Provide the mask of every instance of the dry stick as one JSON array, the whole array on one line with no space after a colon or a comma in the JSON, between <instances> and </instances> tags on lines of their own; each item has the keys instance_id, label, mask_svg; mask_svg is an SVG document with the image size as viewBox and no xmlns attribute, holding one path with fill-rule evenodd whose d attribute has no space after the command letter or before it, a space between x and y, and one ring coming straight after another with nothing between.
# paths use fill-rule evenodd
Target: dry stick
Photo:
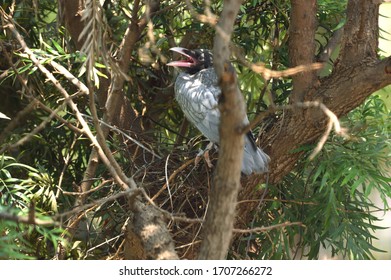
<instances>
[{"instance_id":1,"label":"dry stick","mask_svg":"<svg viewBox=\"0 0 391 280\"><path fill-rule=\"evenodd\" d=\"M13 221L19 223L27 224L31 224L39 226L51 226L57 224L57 223L52 220L45 220L37 219L34 214L34 216L30 215L30 213L26 216L19 216L15 215L5 212L0 212L0 221L3 220Z\"/></svg>"},{"instance_id":2,"label":"dry stick","mask_svg":"<svg viewBox=\"0 0 391 280\"><path fill-rule=\"evenodd\" d=\"M85 85L70 72L64 67L60 64L52 60L49 61L50 65L66 78L76 86L83 94L88 95L89 95L89 91L86 85Z\"/></svg>"},{"instance_id":3,"label":"dry stick","mask_svg":"<svg viewBox=\"0 0 391 280\"><path fill-rule=\"evenodd\" d=\"M195 159L190 159L183 164L171 174L167 181L163 186L151 199L152 201L156 200L156 198L160 196L160 195L167 187L167 183L168 183L172 182L175 177L176 177L178 173L182 171L188 166L195 161L193 160Z\"/></svg>"},{"instance_id":4,"label":"dry stick","mask_svg":"<svg viewBox=\"0 0 391 280\"><path fill-rule=\"evenodd\" d=\"M112 180L104 180L96 187L84 192L73 192L63 191L62 189L62 193L65 195L69 195L80 196L92 193L104 187L107 183L112 182Z\"/></svg>"},{"instance_id":5,"label":"dry stick","mask_svg":"<svg viewBox=\"0 0 391 280\"><path fill-rule=\"evenodd\" d=\"M18 216L8 213L0 212L0 219L14 221L22 223L39 225L40 226L47 226L56 225L59 223L55 220L61 220L67 217L71 216L75 214L79 214L77 219L73 221L71 225L67 225L70 227L80 219L84 216L85 213L81 213L88 209L91 209L109 202L116 200L121 197L126 196L135 197L141 194L141 189L131 189L124 191L114 194L114 195L97 200L91 203L80 206L73 209L72 210L57 214L52 216L50 220L44 221L46 220L41 220L34 217L34 219L31 218L31 212L26 216ZM166 214L169 212L164 212L162 213ZM170 218L170 215L166 216ZM182 219L179 216L178 219ZM182 220L186 220L184 217ZM176 219L175 215L173 218Z\"/></svg>"},{"instance_id":6,"label":"dry stick","mask_svg":"<svg viewBox=\"0 0 391 280\"><path fill-rule=\"evenodd\" d=\"M165 183L167 187L168 192L171 206L172 211L174 211L174 208L172 198L171 190L169 185L168 174L168 163L170 155L170 153L167 157L165 164L165 175L166 183Z\"/></svg>"},{"instance_id":7,"label":"dry stick","mask_svg":"<svg viewBox=\"0 0 391 280\"><path fill-rule=\"evenodd\" d=\"M253 64L255 63L250 63L245 60L240 60L245 62L245 65L255 72L260 74L262 75L264 79L268 80L272 78L277 78L286 77L298 74L299 73L311 71L316 70L323 68L324 64L322 63L313 63L305 65L301 65L284 70L280 71L273 70L266 68L263 64L259 63Z\"/></svg>"},{"instance_id":8,"label":"dry stick","mask_svg":"<svg viewBox=\"0 0 391 280\"><path fill-rule=\"evenodd\" d=\"M127 189L129 190L122 191L111 196L102 198L91 203L85 204L81 206L79 206L69 211L54 215L53 218L56 219L61 219L71 215L79 213L89 208L103 205L104 204L115 200L121 197L126 196L132 198L136 197L137 196L142 193L140 189Z\"/></svg>"},{"instance_id":9,"label":"dry stick","mask_svg":"<svg viewBox=\"0 0 391 280\"><path fill-rule=\"evenodd\" d=\"M99 118L97 112L93 93L92 95L91 93L89 101L90 100L89 105L97 135L97 140L101 147L104 153L107 157L113 169L114 169L116 174L118 174L119 178L121 178L121 181L125 183L122 187L126 190L129 187L135 189L137 188L137 186L133 179L134 178L128 178L124 173L118 163L115 159L105 140L106 139L105 134L102 129L102 128L99 123Z\"/></svg>"},{"instance_id":10,"label":"dry stick","mask_svg":"<svg viewBox=\"0 0 391 280\"><path fill-rule=\"evenodd\" d=\"M71 130L77 134L83 134L83 130L73 125L68 121L63 118L57 114L55 114L54 117L56 119ZM33 96L29 97L29 96L27 97L31 100L35 100L40 108L50 114L54 111L50 108L34 97Z\"/></svg>"},{"instance_id":11,"label":"dry stick","mask_svg":"<svg viewBox=\"0 0 391 280\"><path fill-rule=\"evenodd\" d=\"M189 0L187 0L185 1L191 15L199 21L203 23L207 23L214 27L216 27L218 21L218 17L210 12L210 9L206 8L206 14L199 14Z\"/></svg>"},{"instance_id":12,"label":"dry stick","mask_svg":"<svg viewBox=\"0 0 391 280\"><path fill-rule=\"evenodd\" d=\"M124 137L131 141L137 145L141 148L150 153L155 157L159 158L157 159L162 159L162 157L158 155L152 150L148 148L140 142L135 139L124 132L116 127L109 124L102 120L99 120L99 122L102 126L103 125L120 134ZM84 114L81 114L86 118L92 119L92 117Z\"/></svg>"},{"instance_id":13,"label":"dry stick","mask_svg":"<svg viewBox=\"0 0 391 280\"><path fill-rule=\"evenodd\" d=\"M148 195L145 191L144 189L140 189L144 197L147 201L149 203L157 210L159 211L167 218L174 221L184 222L191 223L203 223L204 219L188 218L183 216L175 215L174 215L168 211L161 208L157 206L154 202Z\"/></svg>"},{"instance_id":14,"label":"dry stick","mask_svg":"<svg viewBox=\"0 0 391 280\"><path fill-rule=\"evenodd\" d=\"M115 240L116 241L121 237L125 234L124 233L120 233L120 234L110 239L106 240L103 242L93 247L88 249L86 253L92 252L94 250L106 244L109 245L110 242Z\"/></svg>"},{"instance_id":15,"label":"dry stick","mask_svg":"<svg viewBox=\"0 0 391 280\"><path fill-rule=\"evenodd\" d=\"M72 153L73 155L73 150L77 142L77 136L76 138L74 134L73 140L68 150L67 155L64 156L63 159L64 162L63 167L60 173L59 180L58 178L57 190L55 195L56 199L58 199L60 194L60 191L62 191L62 184L65 174L65 173L68 168L70 162L71 156Z\"/></svg>"},{"instance_id":16,"label":"dry stick","mask_svg":"<svg viewBox=\"0 0 391 280\"><path fill-rule=\"evenodd\" d=\"M112 255L106 258L106 260L120 260L120 256L119 258L121 252L123 252L123 248L125 243L125 239L123 239L121 243L118 247L115 253L113 254L115 255Z\"/></svg>"},{"instance_id":17,"label":"dry stick","mask_svg":"<svg viewBox=\"0 0 391 280\"><path fill-rule=\"evenodd\" d=\"M283 223L270 226L262 227L257 227L249 229L233 229L233 232L236 233L240 233L244 234L249 233L253 233L266 232L271 230L285 227L290 226L294 226L296 225L304 227L306 226L301 222L285 222Z\"/></svg>"}]
</instances>

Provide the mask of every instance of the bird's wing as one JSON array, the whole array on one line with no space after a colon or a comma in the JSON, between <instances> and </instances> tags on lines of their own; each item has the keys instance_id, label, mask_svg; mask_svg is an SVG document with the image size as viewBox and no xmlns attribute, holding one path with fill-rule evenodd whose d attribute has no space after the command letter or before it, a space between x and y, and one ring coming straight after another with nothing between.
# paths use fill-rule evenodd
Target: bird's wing
<instances>
[{"instance_id":1,"label":"bird's wing","mask_svg":"<svg viewBox=\"0 0 391 280\"><path fill-rule=\"evenodd\" d=\"M205 69L193 75L182 73L177 77L175 85L175 96L187 119L199 129L201 133L211 141L217 143L219 142L219 134L220 112L218 108L218 101L221 91L217 84L217 76L213 69ZM256 146L255 139L250 131L245 136L244 152L242 166L242 173L249 175L252 173L260 173L267 172L270 159L261 149ZM247 124L250 122L246 115L242 123Z\"/></svg>"},{"instance_id":2,"label":"bird's wing","mask_svg":"<svg viewBox=\"0 0 391 280\"><path fill-rule=\"evenodd\" d=\"M219 131L220 113L218 107L218 98L221 93L220 89L217 85L217 76L214 80L215 73L206 69L194 75L190 75L182 72L177 78L175 85L175 94L178 102L188 120L194 124L200 131L204 135L211 141L217 143L219 142Z\"/></svg>"}]
</instances>

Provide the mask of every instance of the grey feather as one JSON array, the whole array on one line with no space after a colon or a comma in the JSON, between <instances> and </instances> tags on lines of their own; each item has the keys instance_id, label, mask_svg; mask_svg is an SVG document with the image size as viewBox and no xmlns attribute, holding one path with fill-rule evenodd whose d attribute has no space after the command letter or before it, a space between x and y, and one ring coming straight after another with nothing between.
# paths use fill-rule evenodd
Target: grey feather
<instances>
[{"instance_id":1,"label":"grey feather","mask_svg":"<svg viewBox=\"0 0 391 280\"><path fill-rule=\"evenodd\" d=\"M189 121L199 129L201 133L214 143L219 143L219 134L220 112L217 106L221 91L218 85L218 78L213 67L211 67L192 74L181 72L178 76L175 83L175 96L178 103ZM242 172L247 175L254 173L262 173L268 171L268 163L270 160L269 156L256 146L252 134L250 133L245 136L245 143L242 167ZM247 115L243 121L244 125L249 123Z\"/></svg>"}]
</instances>

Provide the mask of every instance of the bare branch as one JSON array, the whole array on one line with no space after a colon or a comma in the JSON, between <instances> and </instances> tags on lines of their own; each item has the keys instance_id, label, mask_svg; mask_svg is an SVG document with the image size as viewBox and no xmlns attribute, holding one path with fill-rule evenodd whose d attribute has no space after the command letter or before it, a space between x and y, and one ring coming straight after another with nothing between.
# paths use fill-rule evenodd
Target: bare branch
<instances>
[{"instance_id":1,"label":"bare branch","mask_svg":"<svg viewBox=\"0 0 391 280\"><path fill-rule=\"evenodd\" d=\"M89 190L85 192L70 192L62 190L61 190L64 195L69 195L80 196L92 193L104 187L107 183L112 182L112 180L103 180L98 186Z\"/></svg>"},{"instance_id":2,"label":"bare branch","mask_svg":"<svg viewBox=\"0 0 391 280\"><path fill-rule=\"evenodd\" d=\"M85 85L71 73L64 67L58 63L53 60L50 60L49 62L51 66L55 69L66 78L76 86L83 94L88 95L89 93L89 91L86 85Z\"/></svg>"},{"instance_id":3,"label":"bare branch","mask_svg":"<svg viewBox=\"0 0 391 280\"><path fill-rule=\"evenodd\" d=\"M289 30L289 52L290 66L295 67L299 65L308 65L314 62L315 50L315 34L317 26L316 21L316 17L317 7L316 0L291 0L291 18ZM316 72L311 72L309 73L299 73L293 77L293 90L291 94L291 103L301 102L304 101L304 97L308 90L313 86L316 76Z\"/></svg>"},{"instance_id":4,"label":"bare branch","mask_svg":"<svg viewBox=\"0 0 391 280\"><path fill-rule=\"evenodd\" d=\"M268 80L272 78L277 78L293 76L299 74L303 74L306 72L310 72L316 70L322 69L324 65L323 63L313 63L305 65L300 65L284 70L280 71L272 70L267 68L262 64L259 63L255 64L248 64L247 66L252 70L257 73L262 74L262 75L265 80Z\"/></svg>"},{"instance_id":5,"label":"bare branch","mask_svg":"<svg viewBox=\"0 0 391 280\"><path fill-rule=\"evenodd\" d=\"M164 221L162 213L157 210L151 205L145 205L139 202L135 202L135 204L133 221L127 225L125 234L128 244L132 244L136 234L136 236L140 237L146 257L149 259L155 259L159 260L168 259L178 259L178 255L175 251L174 243ZM132 248L133 250L137 248Z\"/></svg>"},{"instance_id":6,"label":"bare branch","mask_svg":"<svg viewBox=\"0 0 391 280\"><path fill-rule=\"evenodd\" d=\"M271 231L272 230L286 227L291 226L298 226L305 227L305 225L301 222L285 222L283 223L270 226L262 227L257 227L249 229L233 229L233 232L236 233L243 233L241 234L250 233L255 233Z\"/></svg>"},{"instance_id":7,"label":"bare branch","mask_svg":"<svg viewBox=\"0 0 391 280\"><path fill-rule=\"evenodd\" d=\"M241 5L241 1L224 1L224 5L218 25L216 27L216 32L213 51L214 55L214 67L220 80L220 86L222 90L221 96L220 109L221 114L219 131L220 141L219 158L217 164L216 173L214 177L214 185L211 191L210 201L206 215L204 227L204 239L201 244L198 259L225 259L232 235L232 231L235 214L235 206L237 199L237 195L240 187L241 165L243 154L244 138L243 134L238 133L238 128L242 126L245 115L245 103L237 84L237 77L234 69L229 62L229 45L235 19Z\"/></svg>"},{"instance_id":8,"label":"bare branch","mask_svg":"<svg viewBox=\"0 0 391 280\"><path fill-rule=\"evenodd\" d=\"M133 199L139 195L141 194L141 189L127 189L129 190L122 191L108 197L105 197L101 199L95 201L91 203L85 204L81 206L76 207L72 210L57 214L53 216L53 219L62 219L69 216L80 213L84 211L93 207L100 206L106 203L117 200L118 198L126 196L127 197L131 199Z\"/></svg>"},{"instance_id":9,"label":"bare branch","mask_svg":"<svg viewBox=\"0 0 391 280\"><path fill-rule=\"evenodd\" d=\"M107 123L102 120L99 120L100 125L109 127L110 129L111 130L116 132L120 134L127 139L131 141L137 145L144 150L148 152L158 159L162 159L162 157L157 154L152 150L148 148L140 142L116 127ZM83 114L83 116L89 119L92 119L92 117L87 115Z\"/></svg>"},{"instance_id":10,"label":"bare branch","mask_svg":"<svg viewBox=\"0 0 391 280\"><path fill-rule=\"evenodd\" d=\"M178 173L182 171L188 166L195 161L193 160L195 159L190 159L184 163L181 167L174 171L173 174L171 174L166 182L163 186L151 199L152 201L156 200L157 196L158 198L162 192L167 188L167 184L168 184L173 181L173 180L177 175Z\"/></svg>"},{"instance_id":11,"label":"bare branch","mask_svg":"<svg viewBox=\"0 0 391 280\"><path fill-rule=\"evenodd\" d=\"M211 12L208 3L210 1L204 1L206 2L205 14L199 14L189 0L185 0L186 4L192 16L202 23L205 23L210 24L210 25L215 27L216 26L218 21L218 17Z\"/></svg>"},{"instance_id":12,"label":"bare branch","mask_svg":"<svg viewBox=\"0 0 391 280\"><path fill-rule=\"evenodd\" d=\"M50 219L46 220L38 219L34 216L36 215L31 216L30 212L27 216L19 216L4 212L0 212L0 222L1 220L5 220L12 221L18 223L28 224L40 226L50 226L58 224L58 223Z\"/></svg>"}]
</instances>

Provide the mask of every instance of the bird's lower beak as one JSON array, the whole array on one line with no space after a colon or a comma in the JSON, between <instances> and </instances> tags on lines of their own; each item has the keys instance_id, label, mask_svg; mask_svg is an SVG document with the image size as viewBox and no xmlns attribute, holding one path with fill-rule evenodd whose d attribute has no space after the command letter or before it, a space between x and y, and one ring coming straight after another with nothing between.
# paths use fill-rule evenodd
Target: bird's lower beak
<instances>
[{"instance_id":1,"label":"bird's lower beak","mask_svg":"<svg viewBox=\"0 0 391 280\"><path fill-rule=\"evenodd\" d=\"M166 64L169 66L184 67L189 68L196 64L197 62L193 57L188 54L188 50L186 48L178 47L174 47L169 49L172 51L180 54L186 59L175 61L173 61Z\"/></svg>"}]
</instances>

